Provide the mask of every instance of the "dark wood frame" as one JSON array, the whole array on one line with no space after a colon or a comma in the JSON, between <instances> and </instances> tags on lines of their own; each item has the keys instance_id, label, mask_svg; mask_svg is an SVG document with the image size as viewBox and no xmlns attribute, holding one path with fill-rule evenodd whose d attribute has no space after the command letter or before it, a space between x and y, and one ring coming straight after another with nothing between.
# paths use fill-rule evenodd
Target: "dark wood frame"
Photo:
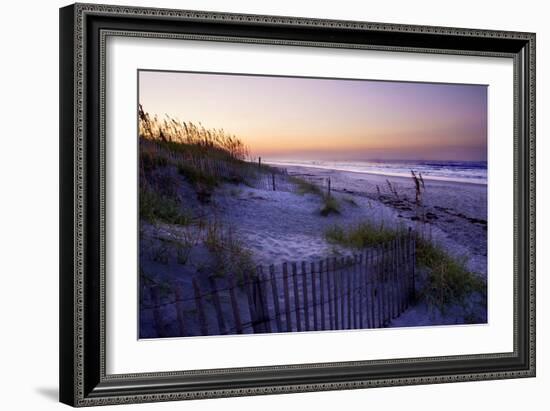
<instances>
[{"instance_id":1,"label":"dark wood frame","mask_svg":"<svg viewBox=\"0 0 550 411\"><path fill-rule=\"evenodd\" d=\"M75 4L60 10L60 307L60 401L72 405L79 406L342 389L383 386L526 377L535 376L535 34L527 33L264 16L97 5ZM104 104L104 41L108 35L132 35L173 38L200 38L205 40L327 47L375 49L379 50L508 57L514 60L514 223L514 271L514 352L506 353L397 360L384 360L245 368L128 375L109 375L105 374L104 237Z\"/></svg>"}]
</instances>

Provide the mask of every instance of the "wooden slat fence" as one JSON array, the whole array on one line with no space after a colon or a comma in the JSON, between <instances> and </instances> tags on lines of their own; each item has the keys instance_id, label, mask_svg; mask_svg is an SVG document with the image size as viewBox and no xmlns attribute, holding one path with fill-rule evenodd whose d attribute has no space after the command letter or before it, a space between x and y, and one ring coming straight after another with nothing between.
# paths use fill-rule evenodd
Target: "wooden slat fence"
<instances>
[{"instance_id":1,"label":"wooden slat fence","mask_svg":"<svg viewBox=\"0 0 550 411\"><path fill-rule=\"evenodd\" d=\"M173 294L165 292L164 300L156 285L142 289L142 314L150 323L149 337L286 332L375 328L385 327L408 308L415 298L414 286L416 251L414 235L410 231L398 238L383 245L346 257L332 257L312 262L284 263L280 266L258 267L256 271L238 277L231 275L223 277L194 278L187 293L178 286Z\"/></svg>"}]
</instances>

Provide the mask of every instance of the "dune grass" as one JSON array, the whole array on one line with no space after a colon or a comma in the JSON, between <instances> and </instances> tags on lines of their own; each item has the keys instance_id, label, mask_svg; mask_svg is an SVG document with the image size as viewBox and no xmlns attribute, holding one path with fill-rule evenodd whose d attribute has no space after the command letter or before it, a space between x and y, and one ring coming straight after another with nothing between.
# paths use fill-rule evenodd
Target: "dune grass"
<instances>
[{"instance_id":1,"label":"dune grass","mask_svg":"<svg viewBox=\"0 0 550 411\"><path fill-rule=\"evenodd\" d=\"M220 177L213 174L207 173L197 168L183 162L178 162L177 167L178 173L184 177L185 177L187 181L196 187L198 186L205 187L211 189L219 185L223 179Z\"/></svg>"},{"instance_id":2,"label":"dune grass","mask_svg":"<svg viewBox=\"0 0 550 411\"><path fill-rule=\"evenodd\" d=\"M341 206L338 200L334 196L324 193L322 188L318 185L297 176L289 176L289 181L293 183L297 186L297 193L301 195L312 194L320 197L322 202L321 203L320 214L325 217L331 214L341 214Z\"/></svg>"},{"instance_id":3,"label":"dune grass","mask_svg":"<svg viewBox=\"0 0 550 411\"><path fill-rule=\"evenodd\" d=\"M455 303L462 304L469 295L476 292L486 294L486 282L477 275L467 269L464 260L450 256L442 247L420 237L416 241L417 249L417 262L418 266L427 268L427 280L425 285L421 291L421 297L425 299L428 304L435 305L443 311L447 305Z\"/></svg>"},{"instance_id":4,"label":"dune grass","mask_svg":"<svg viewBox=\"0 0 550 411\"><path fill-rule=\"evenodd\" d=\"M382 225L376 225L370 222L363 222L355 226L346 228L342 226L335 225L326 230L325 235L326 240L330 243L340 245L344 247L355 249L362 249L379 245L392 240L398 236L398 231L387 228Z\"/></svg>"},{"instance_id":5,"label":"dune grass","mask_svg":"<svg viewBox=\"0 0 550 411\"><path fill-rule=\"evenodd\" d=\"M339 202L333 196L327 195L323 195L321 208L319 213L323 216L327 216L331 214L340 214L341 210L341 207Z\"/></svg>"},{"instance_id":6,"label":"dune grass","mask_svg":"<svg viewBox=\"0 0 550 411\"><path fill-rule=\"evenodd\" d=\"M149 174L153 169L169 166L175 166L180 174L198 190L211 190L222 182L239 183L245 183L248 178L261 171L256 165L246 161L248 154L248 148L239 138L220 129L209 129L191 122L184 122L167 116L162 120L156 115L149 115L140 104L139 109L140 163L144 174Z\"/></svg>"},{"instance_id":7,"label":"dune grass","mask_svg":"<svg viewBox=\"0 0 550 411\"><path fill-rule=\"evenodd\" d=\"M208 223L204 240L205 245L215 258L215 266L213 270L214 275L221 276L231 273L236 277L237 281L241 282L244 277L245 272L251 273L255 272L255 266L253 261L252 254L246 247L244 243L230 227L226 227L218 222L214 221Z\"/></svg>"},{"instance_id":8,"label":"dune grass","mask_svg":"<svg viewBox=\"0 0 550 411\"><path fill-rule=\"evenodd\" d=\"M140 218L151 223L162 222L170 224L187 225L191 223L191 217L187 214L183 212L179 203L176 199L167 195L163 195L156 191L142 186L139 193L139 210Z\"/></svg>"},{"instance_id":9,"label":"dune grass","mask_svg":"<svg viewBox=\"0 0 550 411\"><path fill-rule=\"evenodd\" d=\"M191 122L180 121L167 115L162 119L156 115L152 115L145 111L140 103L138 112L139 118L139 135L144 138L161 142L166 144L167 148L174 152L182 152L200 154L207 152L210 156L229 157L235 160L245 160L248 155L248 148L239 138L232 134L228 133L222 129L207 129L199 123L198 125Z\"/></svg>"},{"instance_id":10,"label":"dune grass","mask_svg":"<svg viewBox=\"0 0 550 411\"><path fill-rule=\"evenodd\" d=\"M308 181L302 178L295 176L289 176L289 181L293 183L297 186L297 193L303 195L307 194L322 195L322 191L320 187L315 184Z\"/></svg>"}]
</instances>

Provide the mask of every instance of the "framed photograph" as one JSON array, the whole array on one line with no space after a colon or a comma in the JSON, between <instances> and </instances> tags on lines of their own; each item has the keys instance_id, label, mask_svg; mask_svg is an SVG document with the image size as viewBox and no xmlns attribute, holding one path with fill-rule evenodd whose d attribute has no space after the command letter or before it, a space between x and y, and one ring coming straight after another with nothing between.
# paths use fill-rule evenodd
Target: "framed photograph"
<instances>
[{"instance_id":1,"label":"framed photograph","mask_svg":"<svg viewBox=\"0 0 550 411\"><path fill-rule=\"evenodd\" d=\"M61 207L60 306L60 401L75 406L82 406L527 377L535 377L535 34L531 33L80 4L60 9L60 203Z\"/></svg>"}]
</instances>

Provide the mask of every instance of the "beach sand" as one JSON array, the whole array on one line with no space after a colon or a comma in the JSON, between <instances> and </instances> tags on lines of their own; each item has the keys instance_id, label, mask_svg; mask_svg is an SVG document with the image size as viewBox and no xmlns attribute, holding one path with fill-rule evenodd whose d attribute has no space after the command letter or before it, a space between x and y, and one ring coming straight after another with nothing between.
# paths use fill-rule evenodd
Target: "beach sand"
<instances>
[{"instance_id":1,"label":"beach sand","mask_svg":"<svg viewBox=\"0 0 550 411\"><path fill-rule=\"evenodd\" d=\"M352 226L365 221L386 226L421 229L435 241L456 257L465 258L470 269L483 277L487 276L487 190L485 185L430 180L426 180L423 201L427 224L421 224L417 219L413 178L396 177L294 166L288 168L289 174L314 179L331 179L332 194L340 203L341 213L323 217L319 215L320 198L313 194L300 195L292 192L260 190L244 186L234 187L227 186L219 190L214 198L213 212L223 221L235 229L251 250L257 264L264 265L284 262L317 260L335 252L346 254L346 252L325 240L325 231L335 225ZM398 197L390 191L387 181L391 183Z\"/></svg>"},{"instance_id":2,"label":"beach sand","mask_svg":"<svg viewBox=\"0 0 550 411\"><path fill-rule=\"evenodd\" d=\"M458 256L463 255L467 257L470 268L483 276L487 276L487 185L481 184L426 179L422 199L428 227L435 239L443 244L448 251ZM381 204L394 211L394 217L413 228L416 215L415 208L415 186L412 178L324 169L311 167L292 166L286 168L291 175L326 179L330 178L333 191L358 198L368 198L380 208ZM388 185L388 180L394 188L399 198L392 193Z\"/></svg>"},{"instance_id":3,"label":"beach sand","mask_svg":"<svg viewBox=\"0 0 550 411\"><path fill-rule=\"evenodd\" d=\"M352 227L362 222L368 222L388 227L422 230L451 254L464 259L468 268L482 277L487 277L487 186L482 185L444 181L426 180L423 200L426 224L419 223L415 205L415 188L413 179L344 171L293 166L287 168L288 174L303 177L309 180L325 181L330 178L333 198L339 203L340 213L321 216L322 198L316 194L301 194L294 192L253 188L243 184L223 184L214 191L208 204L200 204L192 186L183 179L179 185L179 194L184 206L209 221L218 221L225 229L229 228L249 252L255 264L265 267L273 264L279 267L283 263L317 261L332 255L344 256L353 254L353 250L345 249L328 242L325 236L326 230L336 225ZM155 254L163 252L162 245L167 241L180 240L196 228L164 224L152 225L142 222L140 246L141 250L140 266L156 281L183 284L186 298L192 298L191 279L201 273L208 274L208 254L201 245L193 246L188 263L183 265L175 262L173 256L163 263ZM464 307L452 307L443 315L421 302L391 322L391 327L465 323ZM468 313L475 312L479 322L486 322L486 306L483 301L473 301ZM151 313L147 312L140 318L148 325L151 321ZM163 239L162 244L156 239Z\"/></svg>"}]
</instances>

